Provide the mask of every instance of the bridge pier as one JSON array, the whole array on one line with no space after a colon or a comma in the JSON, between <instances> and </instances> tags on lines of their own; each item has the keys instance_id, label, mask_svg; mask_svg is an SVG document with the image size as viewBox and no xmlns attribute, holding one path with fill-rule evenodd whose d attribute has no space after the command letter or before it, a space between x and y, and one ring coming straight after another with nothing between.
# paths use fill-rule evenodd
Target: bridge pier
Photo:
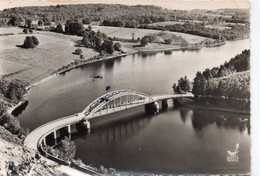
<instances>
[{"instance_id":1,"label":"bridge pier","mask_svg":"<svg viewBox=\"0 0 260 176\"><path fill-rule=\"evenodd\" d=\"M154 103L147 104L145 105L145 109L146 113L150 113L157 114L159 113L159 103L157 102L152 102Z\"/></svg>"},{"instance_id":2,"label":"bridge pier","mask_svg":"<svg viewBox=\"0 0 260 176\"><path fill-rule=\"evenodd\" d=\"M44 137L42 142L43 144L41 145L46 146L46 137Z\"/></svg>"},{"instance_id":3,"label":"bridge pier","mask_svg":"<svg viewBox=\"0 0 260 176\"><path fill-rule=\"evenodd\" d=\"M54 136L54 140L56 146L57 144L57 132L56 130L53 132Z\"/></svg>"},{"instance_id":4,"label":"bridge pier","mask_svg":"<svg viewBox=\"0 0 260 176\"><path fill-rule=\"evenodd\" d=\"M177 107L182 104L182 98L174 98L173 101L174 107Z\"/></svg>"},{"instance_id":5,"label":"bridge pier","mask_svg":"<svg viewBox=\"0 0 260 176\"><path fill-rule=\"evenodd\" d=\"M86 128L87 128L89 134L90 132L90 122L88 120L84 120L84 122L83 123Z\"/></svg>"},{"instance_id":6,"label":"bridge pier","mask_svg":"<svg viewBox=\"0 0 260 176\"><path fill-rule=\"evenodd\" d=\"M168 99L164 99L166 100L162 100L162 109L165 110L168 108Z\"/></svg>"},{"instance_id":7,"label":"bridge pier","mask_svg":"<svg viewBox=\"0 0 260 176\"><path fill-rule=\"evenodd\" d=\"M71 125L66 126L68 127L68 138L71 139Z\"/></svg>"}]
</instances>

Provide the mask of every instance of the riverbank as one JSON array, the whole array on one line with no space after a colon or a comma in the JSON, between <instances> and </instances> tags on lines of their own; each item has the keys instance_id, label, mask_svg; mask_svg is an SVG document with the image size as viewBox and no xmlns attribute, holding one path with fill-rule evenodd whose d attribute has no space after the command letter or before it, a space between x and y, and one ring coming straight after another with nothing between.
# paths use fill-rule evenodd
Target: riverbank
<instances>
[{"instance_id":1,"label":"riverbank","mask_svg":"<svg viewBox=\"0 0 260 176\"><path fill-rule=\"evenodd\" d=\"M95 55L91 57L83 59L76 59L68 64L64 66L63 66L55 71L50 71L48 75L38 77L39 79L32 83L27 85L27 90L31 89L30 88L39 84L54 77L76 68L86 65L111 59L114 59L127 56L128 55L132 55L138 53L160 52L169 51L177 51L182 50L182 51L186 50L188 51L201 49L203 47L195 47L192 45L189 47L182 47L174 45L170 45L154 43L151 43L144 47L136 47L134 48L135 43L126 42L122 42L122 52L116 52L112 55L105 55L101 56L99 55ZM7 111L11 114L13 110L21 105L23 101L22 101L17 104L10 107Z\"/></svg>"},{"instance_id":2,"label":"riverbank","mask_svg":"<svg viewBox=\"0 0 260 176\"><path fill-rule=\"evenodd\" d=\"M227 108L219 107L216 105L209 105L201 104L196 102L192 102L192 103L183 104L184 107L197 109L201 109L213 111L220 111L224 112L237 113L250 115L250 111L248 110L241 110L233 108Z\"/></svg>"}]
</instances>

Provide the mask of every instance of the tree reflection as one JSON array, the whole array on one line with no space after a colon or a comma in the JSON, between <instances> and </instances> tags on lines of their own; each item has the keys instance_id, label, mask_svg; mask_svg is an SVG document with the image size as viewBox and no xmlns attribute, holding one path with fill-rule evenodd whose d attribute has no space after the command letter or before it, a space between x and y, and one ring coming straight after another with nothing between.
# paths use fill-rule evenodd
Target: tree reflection
<instances>
[{"instance_id":1,"label":"tree reflection","mask_svg":"<svg viewBox=\"0 0 260 176\"><path fill-rule=\"evenodd\" d=\"M137 55L142 56L140 57L145 58L149 56L153 56L157 54L156 52L143 52Z\"/></svg>"},{"instance_id":2,"label":"tree reflection","mask_svg":"<svg viewBox=\"0 0 260 176\"><path fill-rule=\"evenodd\" d=\"M192 110L184 109L180 109L180 113L182 122L185 124L187 119L192 117L193 115L193 111Z\"/></svg>"},{"instance_id":3,"label":"tree reflection","mask_svg":"<svg viewBox=\"0 0 260 176\"><path fill-rule=\"evenodd\" d=\"M24 102L19 106L12 111L12 115L14 115L16 117L21 114L22 114L24 110L25 110L29 103L29 101L26 101Z\"/></svg>"},{"instance_id":4,"label":"tree reflection","mask_svg":"<svg viewBox=\"0 0 260 176\"><path fill-rule=\"evenodd\" d=\"M250 133L250 116L248 115L236 113L231 113L223 112L217 111L219 112L213 111L203 110L199 110L195 109L197 110L193 110L194 114L192 118L192 124L194 129L196 130L200 130L206 127L211 124L215 124L214 123L219 127L223 127L228 128L238 129L241 133L245 131L247 129L249 135ZM181 115L182 120L186 118L185 115L186 117L185 113L182 112Z\"/></svg>"}]
</instances>

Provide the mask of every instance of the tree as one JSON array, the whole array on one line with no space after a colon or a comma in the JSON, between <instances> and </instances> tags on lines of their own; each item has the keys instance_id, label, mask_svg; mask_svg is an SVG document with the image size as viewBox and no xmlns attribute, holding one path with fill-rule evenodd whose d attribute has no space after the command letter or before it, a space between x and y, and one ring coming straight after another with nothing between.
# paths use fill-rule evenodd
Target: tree
<instances>
[{"instance_id":1,"label":"tree","mask_svg":"<svg viewBox=\"0 0 260 176\"><path fill-rule=\"evenodd\" d=\"M37 45L38 47L39 43L38 39L34 36L32 36L33 42L36 47Z\"/></svg>"},{"instance_id":2,"label":"tree","mask_svg":"<svg viewBox=\"0 0 260 176\"><path fill-rule=\"evenodd\" d=\"M90 43L90 41L88 37L86 36L85 35L81 41L81 42L84 46L88 47L88 46Z\"/></svg>"},{"instance_id":3,"label":"tree","mask_svg":"<svg viewBox=\"0 0 260 176\"><path fill-rule=\"evenodd\" d=\"M88 30L91 31L92 29L92 27L89 23L88 28Z\"/></svg>"},{"instance_id":4,"label":"tree","mask_svg":"<svg viewBox=\"0 0 260 176\"><path fill-rule=\"evenodd\" d=\"M75 35L82 35L82 34L84 30L83 24L76 21L74 21L68 20L65 25L65 33Z\"/></svg>"},{"instance_id":5,"label":"tree","mask_svg":"<svg viewBox=\"0 0 260 176\"><path fill-rule=\"evenodd\" d=\"M16 16L12 16L8 23L8 25L17 26L21 25L20 24L20 21L18 17Z\"/></svg>"},{"instance_id":6,"label":"tree","mask_svg":"<svg viewBox=\"0 0 260 176\"><path fill-rule=\"evenodd\" d=\"M31 19L27 19L25 23L25 26L30 29L31 28L32 20Z\"/></svg>"},{"instance_id":7,"label":"tree","mask_svg":"<svg viewBox=\"0 0 260 176\"><path fill-rule=\"evenodd\" d=\"M99 49L102 45L102 38L96 35L94 37L95 42L95 46L93 46Z\"/></svg>"},{"instance_id":8,"label":"tree","mask_svg":"<svg viewBox=\"0 0 260 176\"><path fill-rule=\"evenodd\" d=\"M213 67L215 68L211 69L211 74L213 78L217 78L218 76L219 68L217 67Z\"/></svg>"},{"instance_id":9,"label":"tree","mask_svg":"<svg viewBox=\"0 0 260 176\"><path fill-rule=\"evenodd\" d=\"M75 142L70 140L66 137L64 137L66 138L61 141L61 147L60 152L61 150L61 155L62 159L65 159L63 160L69 161L73 159L75 155L76 151L76 146Z\"/></svg>"},{"instance_id":10,"label":"tree","mask_svg":"<svg viewBox=\"0 0 260 176\"><path fill-rule=\"evenodd\" d=\"M61 24L58 24L56 28L56 32L61 33L63 33L64 32Z\"/></svg>"},{"instance_id":11,"label":"tree","mask_svg":"<svg viewBox=\"0 0 260 176\"><path fill-rule=\"evenodd\" d=\"M122 46L121 45L119 42L117 42L114 44L114 48L116 51L120 51Z\"/></svg>"},{"instance_id":12,"label":"tree","mask_svg":"<svg viewBox=\"0 0 260 176\"><path fill-rule=\"evenodd\" d=\"M38 44L39 46L39 42L38 40L35 36L29 37L31 36L27 36L24 41L23 47L26 48L33 48L37 46Z\"/></svg>"},{"instance_id":13,"label":"tree","mask_svg":"<svg viewBox=\"0 0 260 176\"><path fill-rule=\"evenodd\" d=\"M206 89L206 80L204 76L201 72L198 71L196 74L196 78L195 76L193 86L192 93L195 95L203 95Z\"/></svg>"},{"instance_id":14,"label":"tree","mask_svg":"<svg viewBox=\"0 0 260 176\"><path fill-rule=\"evenodd\" d=\"M7 114L3 114L0 119L0 124L2 125L8 130L12 133L14 134L18 134L19 131L21 127L19 122L16 118L11 115Z\"/></svg>"},{"instance_id":15,"label":"tree","mask_svg":"<svg viewBox=\"0 0 260 176\"><path fill-rule=\"evenodd\" d=\"M181 90L185 92L189 92L191 88L191 84L187 77L187 76L182 77L184 78L181 77L178 81L178 85Z\"/></svg>"},{"instance_id":16,"label":"tree","mask_svg":"<svg viewBox=\"0 0 260 176\"><path fill-rule=\"evenodd\" d=\"M38 26L42 26L43 25L43 21L42 20L38 20Z\"/></svg>"},{"instance_id":17,"label":"tree","mask_svg":"<svg viewBox=\"0 0 260 176\"><path fill-rule=\"evenodd\" d=\"M130 34L132 35L132 39L134 42L134 39L135 33Z\"/></svg>"},{"instance_id":18,"label":"tree","mask_svg":"<svg viewBox=\"0 0 260 176\"><path fill-rule=\"evenodd\" d=\"M141 44L145 46L146 45L148 44L148 38L146 36L141 39Z\"/></svg>"},{"instance_id":19,"label":"tree","mask_svg":"<svg viewBox=\"0 0 260 176\"><path fill-rule=\"evenodd\" d=\"M102 45L102 49L106 51L107 53L112 54L113 54L114 51L113 42L109 40L105 40Z\"/></svg>"},{"instance_id":20,"label":"tree","mask_svg":"<svg viewBox=\"0 0 260 176\"><path fill-rule=\"evenodd\" d=\"M27 36L25 39L23 46L23 47L28 48L34 48L35 47L34 42L32 38L32 37Z\"/></svg>"},{"instance_id":21,"label":"tree","mask_svg":"<svg viewBox=\"0 0 260 176\"><path fill-rule=\"evenodd\" d=\"M28 33L28 29L26 28L24 28L23 31L26 35Z\"/></svg>"},{"instance_id":22,"label":"tree","mask_svg":"<svg viewBox=\"0 0 260 176\"><path fill-rule=\"evenodd\" d=\"M212 78L213 78L211 71L211 70L207 68L203 73L203 74L206 79L207 80L208 80Z\"/></svg>"},{"instance_id":23,"label":"tree","mask_svg":"<svg viewBox=\"0 0 260 176\"><path fill-rule=\"evenodd\" d=\"M84 18L82 21L83 24L90 24L91 22L92 21L88 18Z\"/></svg>"}]
</instances>

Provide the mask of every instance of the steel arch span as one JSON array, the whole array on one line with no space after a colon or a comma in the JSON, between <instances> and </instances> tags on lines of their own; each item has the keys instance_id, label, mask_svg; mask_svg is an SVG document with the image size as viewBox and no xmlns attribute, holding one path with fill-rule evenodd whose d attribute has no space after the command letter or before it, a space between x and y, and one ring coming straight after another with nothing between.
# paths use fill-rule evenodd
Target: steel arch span
<instances>
[{"instance_id":1,"label":"steel arch span","mask_svg":"<svg viewBox=\"0 0 260 176\"><path fill-rule=\"evenodd\" d=\"M106 114L110 112L111 111L115 112L126 108L132 106L136 106L149 103L154 101L153 97L143 93L129 90L115 90L117 91L110 92L101 96L95 100L85 108L82 112L86 117L90 117L102 114L102 112Z\"/></svg>"}]
</instances>

